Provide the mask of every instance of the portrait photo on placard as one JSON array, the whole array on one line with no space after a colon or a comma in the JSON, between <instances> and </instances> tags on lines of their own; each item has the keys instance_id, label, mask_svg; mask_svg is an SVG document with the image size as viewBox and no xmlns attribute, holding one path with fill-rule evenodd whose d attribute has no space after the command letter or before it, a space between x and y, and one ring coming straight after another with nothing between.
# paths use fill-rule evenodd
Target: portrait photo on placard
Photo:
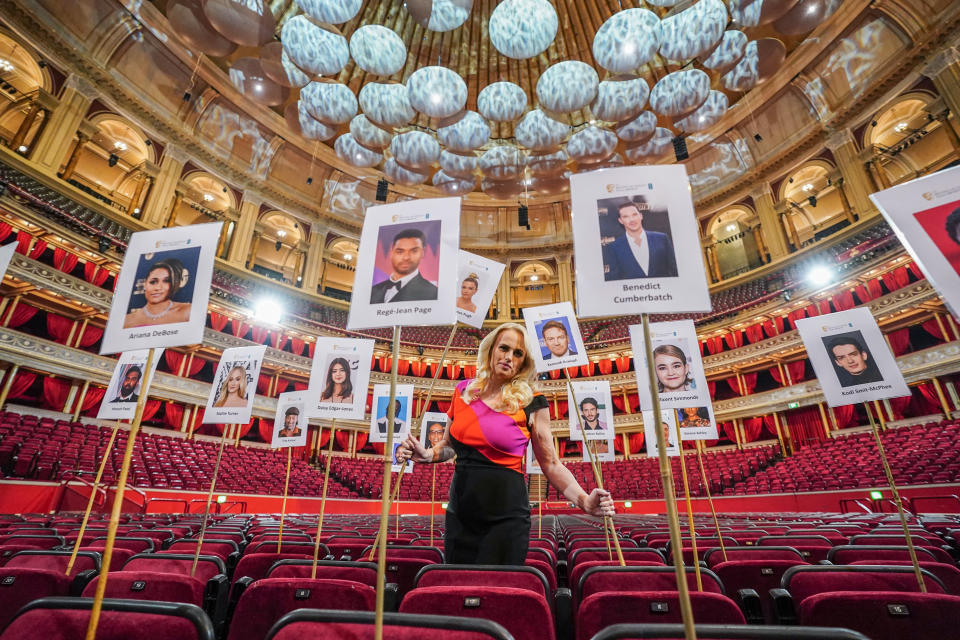
<instances>
[{"instance_id":1,"label":"portrait photo on placard","mask_svg":"<svg viewBox=\"0 0 960 640\"><path fill-rule=\"evenodd\" d=\"M131 236L114 290L114 296L101 348L101 354L155 347L180 346L202 342L215 255L222 223L217 222L135 233Z\"/></svg>"},{"instance_id":2,"label":"portrait photo on placard","mask_svg":"<svg viewBox=\"0 0 960 640\"><path fill-rule=\"evenodd\" d=\"M306 445L308 434L307 394L301 391L280 393L277 398L277 407L274 420L274 431L271 444L272 448L302 446Z\"/></svg>"},{"instance_id":3,"label":"portrait photo on placard","mask_svg":"<svg viewBox=\"0 0 960 640\"><path fill-rule=\"evenodd\" d=\"M874 202L924 275L954 313L960 312L960 167L951 167L870 195L870 199Z\"/></svg>"},{"instance_id":4,"label":"portrait photo on placard","mask_svg":"<svg viewBox=\"0 0 960 640\"><path fill-rule=\"evenodd\" d=\"M144 383L149 384L153 379L157 365L163 353L163 349L156 349L150 371L146 368L149 350L142 350L125 352L120 355L97 414L97 419L134 419L137 404L141 396L145 395Z\"/></svg>"},{"instance_id":5,"label":"portrait photo on placard","mask_svg":"<svg viewBox=\"0 0 960 640\"><path fill-rule=\"evenodd\" d=\"M436 445L442 440L450 421L449 417L446 413L438 412L426 412L423 417L420 434L420 443L425 447L429 449Z\"/></svg>"},{"instance_id":6,"label":"portrait photo on placard","mask_svg":"<svg viewBox=\"0 0 960 640\"><path fill-rule=\"evenodd\" d=\"M393 446L393 454L391 460L391 473L397 473L402 469L404 473L413 473L414 462L410 459L407 460L405 464L398 459L397 454L398 449L403 445L403 441L394 441Z\"/></svg>"},{"instance_id":7,"label":"portrait photo on placard","mask_svg":"<svg viewBox=\"0 0 960 640\"><path fill-rule=\"evenodd\" d=\"M711 305L696 220L685 165L658 165L614 168L572 175L570 181L578 308L580 317L620 315L644 312L659 313L710 311Z\"/></svg>"},{"instance_id":8,"label":"portrait photo on placard","mask_svg":"<svg viewBox=\"0 0 960 640\"><path fill-rule=\"evenodd\" d=\"M537 372L554 370L566 367L584 365L588 363L586 352L572 306L569 302L524 308L523 313L527 331L535 342L533 354Z\"/></svg>"},{"instance_id":9,"label":"portrait photo on placard","mask_svg":"<svg viewBox=\"0 0 960 640\"><path fill-rule=\"evenodd\" d=\"M680 436L682 441L695 440L715 440L719 438L717 426L711 405L700 407L682 407L674 410L679 429Z\"/></svg>"},{"instance_id":10,"label":"portrait photo on placard","mask_svg":"<svg viewBox=\"0 0 960 640\"><path fill-rule=\"evenodd\" d=\"M389 423L389 385L385 384L374 385L370 427L370 442L383 443L387 441L387 431ZM413 385L397 385L394 403L395 413L392 426L395 439L403 439L410 433L413 389Z\"/></svg>"},{"instance_id":11,"label":"portrait photo on placard","mask_svg":"<svg viewBox=\"0 0 960 640\"><path fill-rule=\"evenodd\" d=\"M657 428L663 433L666 445L666 454L671 457L680 455L680 440L677 428L676 415L674 411L662 410L660 423L655 420L653 411L642 411L644 430L644 440L646 444L647 454L652 457L657 457L659 453L657 442Z\"/></svg>"},{"instance_id":12,"label":"portrait photo on placard","mask_svg":"<svg viewBox=\"0 0 960 640\"><path fill-rule=\"evenodd\" d=\"M477 328L481 327L496 293L504 270L505 265L465 251L459 250L458 277L459 294L456 300L458 319L463 323Z\"/></svg>"},{"instance_id":13,"label":"portrait photo on placard","mask_svg":"<svg viewBox=\"0 0 960 640\"><path fill-rule=\"evenodd\" d=\"M567 400L569 412L568 425L571 440L583 440L585 435L587 440L605 440L613 434L613 413L609 381L573 381L568 384Z\"/></svg>"},{"instance_id":14,"label":"portrait photo on placard","mask_svg":"<svg viewBox=\"0 0 960 640\"><path fill-rule=\"evenodd\" d=\"M589 445L593 454L598 462L614 462L616 454L614 444L613 436L611 436L603 440L590 441Z\"/></svg>"},{"instance_id":15,"label":"portrait photo on placard","mask_svg":"<svg viewBox=\"0 0 960 640\"><path fill-rule=\"evenodd\" d=\"M868 308L862 307L844 311L797 320L796 325L829 407L856 403L910 395L909 389L874 317Z\"/></svg>"},{"instance_id":16,"label":"portrait photo on placard","mask_svg":"<svg viewBox=\"0 0 960 640\"><path fill-rule=\"evenodd\" d=\"M1 282L6 273L9 266L18 243L15 241L0 247L0 280Z\"/></svg>"},{"instance_id":17,"label":"portrait photo on placard","mask_svg":"<svg viewBox=\"0 0 960 640\"><path fill-rule=\"evenodd\" d=\"M374 340L327 337L317 338L311 370L310 389L316 406L311 408L309 417L326 418L363 419L374 344Z\"/></svg>"},{"instance_id":18,"label":"portrait photo on placard","mask_svg":"<svg viewBox=\"0 0 960 640\"><path fill-rule=\"evenodd\" d=\"M437 198L412 200L367 208L361 235L348 322L348 329L395 326L453 324L457 316L454 301L458 294L460 283L456 282L459 245L460 198Z\"/></svg>"},{"instance_id":19,"label":"portrait photo on placard","mask_svg":"<svg viewBox=\"0 0 960 640\"><path fill-rule=\"evenodd\" d=\"M266 350L264 345L254 347L236 347L224 350L214 376L203 420L207 424L225 424L249 422L255 397L260 370Z\"/></svg>"},{"instance_id":20,"label":"portrait photo on placard","mask_svg":"<svg viewBox=\"0 0 960 640\"><path fill-rule=\"evenodd\" d=\"M695 327L691 319L650 324L650 334L657 391L662 407L703 406L711 402ZM632 345L640 406L642 410L652 410L652 402L642 325L634 325L629 328Z\"/></svg>"}]
</instances>

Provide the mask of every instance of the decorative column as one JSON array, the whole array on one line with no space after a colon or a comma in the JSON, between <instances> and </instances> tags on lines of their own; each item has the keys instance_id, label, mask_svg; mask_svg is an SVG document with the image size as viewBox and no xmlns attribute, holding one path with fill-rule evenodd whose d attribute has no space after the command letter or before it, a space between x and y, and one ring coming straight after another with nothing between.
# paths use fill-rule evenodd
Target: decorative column
<instances>
[{"instance_id":1,"label":"decorative column","mask_svg":"<svg viewBox=\"0 0 960 640\"><path fill-rule=\"evenodd\" d=\"M789 250L786 235L775 210L773 194L769 183L764 182L756 187L750 194L760 221L760 230L764 245L768 251L771 260L775 260L788 254Z\"/></svg>"},{"instance_id":2,"label":"decorative column","mask_svg":"<svg viewBox=\"0 0 960 640\"><path fill-rule=\"evenodd\" d=\"M85 80L72 74L66 81L60 96L58 105L53 110L30 154L30 158L52 174L58 171L75 134L97 94L92 85Z\"/></svg>"},{"instance_id":3,"label":"decorative column","mask_svg":"<svg viewBox=\"0 0 960 640\"><path fill-rule=\"evenodd\" d=\"M560 301L569 301L575 305L575 296L572 271L572 256L569 254L561 254L557 256L557 270L559 287Z\"/></svg>"},{"instance_id":4,"label":"decorative column","mask_svg":"<svg viewBox=\"0 0 960 640\"><path fill-rule=\"evenodd\" d=\"M760 225L758 224L750 228L756 244L760 258L762 263L770 263L770 254L764 242Z\"/></svg>"},{"instance_id":5,"label":"decorative column","mask_svg":"<svg viewBox=\"0 0 960 640\"><path fill-rule=\"evenodd\" d=\"M236 226L227 260L236 266L243 267L248 258L253 244L253 236L262 201L259 197L252 193L244 192L239 211L239 219Z\"/></svg>"},{"instance_id":6,"label":"decorative column","mask_svg":"<svg viewBox=\"0 0 960 640\"><path fill-rule=\"evenodd\" d=\"M320 283L324 269L324 264L323 260L325 251L325 244L327 233L327 228L321 228L319 224L312 224L310 230L306 260L303 276L303 289L313 294L317 293L317 288Z\"/></svg>"},{"instance_id":7,"label":"decorative column","mask_svg":"<svg viewBox=\"0 0 960 640\"><path fill-rule=\"evenodd\" d=\"M843 178L843 183L841 187L845 192L855 215L860 218L875 212L875 207L869 199L869 195L874 192L875 188L871 181L864 162L860 157L860 151L852 134L848 128L831 133L825 140L825 145L833 154Z\"/></svg>"},{"instance_id":8,"label":"decorative column","mask_svg":"<svg viewBox=\"0 0 960 640\"><path fill-rule=\"evenodd\" d=\"M159 167L153 180L153 184L142 208L141 220L150 227L160 227L166 221L183 169L188 157L182 150L171 145L166 147Z\"/></svg>"},{"instance_id":9,"label":"decorative column","mask_svg":"<svg viewBox=\"0 0 960 640\"><path fill-rule=\"evenodd\" d=\"M174 192L174 198L171 206L164 223L164 227L171 227L175 225L177 213L179 208L182 203L185 196L185 187L177 186Z\"/></svg>"},{"instance_id":10,"label":"decorative column","mask_svg":"<svg viewBox=\"0 0 960 640\"><path fill-rule=\"evenodd\" d=\"M712 238L702 238L701 243L704 255L707 271L714 283L722 281L722 277L716 252L716 243L712 241Z\"/></svg>"},{"instance_id":11,"label":"decorative column","mask_svg":"<svg viewBox=\"0 0 960 640\"><path fill-rule=\"evenodd\" d=\"M938 92L942 96L952 115L945 123L960 135L960 50L956 47L949 47L932 56L921 71L923 75L930 78Z\"/></svg>"},{"instance_id":12,"label":"decorative column","mask_svg":"<svg viewBox=\"0 0 960 640\"><path fill-rule=\"evenodd\" d=\"M21 123L10 142L9 147L16 152L20 146L23 145L27 135L32 127L41 109L40 101L36 99L31 103L30 108Z\"/></svg>"},{"instance_id":13,"label":"decorative column","mask_svg":"<svg viewBox=\"0 0 960 640\"><path fill-rule=\"evenodd\" d=\"M497 290L496 298L497 302L497 320L510 320L510 292L511 266L508 262L500 281Z\"/></svg>"},{"instance_id":14,"label":"decorative column","mask_svg":"<svg viewBox=\"0 0 960 640\"><path fill-rule=\"evenodd\" d=\"M138 179L136 188L128 206L127 213L132 216L139 216L142 212L140 205L141 197L150 178L146 172L141 169L138 173Z\"/></svg>"},{"instance_id":15,"label":"decorative column","mask_svg":"<svg viewBox=\"0 0 960 640\"><path fill-rule=\"evenodd\" d=\"M952 413L943 391L940 381L936 377L932 377L932 381L945 416L948 420L950 418Z\"/></svg>"},{"instance_id":16,"label":"decorative column","mask_svg":"<svg viewBox=\"0 0 960 640\"><path fill-rule=\"evenodd\" d=\"M60 176L65 181L69 180L72 176L84 147L92 136L87 131L79 130L76 133L77 141Z\"/></svg>"}]
</instances>

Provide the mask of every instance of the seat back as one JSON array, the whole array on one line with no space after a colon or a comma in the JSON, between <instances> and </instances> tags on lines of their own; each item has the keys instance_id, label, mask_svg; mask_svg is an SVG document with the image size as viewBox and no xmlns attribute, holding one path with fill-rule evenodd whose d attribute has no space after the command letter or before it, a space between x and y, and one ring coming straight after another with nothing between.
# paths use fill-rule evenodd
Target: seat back
<instances>
[{"instance_id":1,"label":"seat back","mask_svg":"<svg viewBox=\"0 0 960 640\"><path fill-rule=\"evenodd\" d=\"M142 553L151 552L158 547L154 539L143 536L117 536L115 539L115 544L114 548L121 548L128 549L136 553ZM94 546L105 545L107 539L105 535L93 539L89 546Z\"/></svg>"},{"instance_id":2,"label":"seat back","mask_svg":"<svg viewBox=\"0 0 960 640\"><path fill-rule=\"evenodd\" d=\"M522 566L478 565L434 565L423 566L415 578L414 587L418 588L451 586L450 587L486 586L505 587L530 590L546 599L549 591L547 580L541 573L532 567Z\"/></svg>"},{"instance_id":3,"label":"seat back","mask_svg":"<svg viewBox=\"0 0 960 640\"><path fill-rule=\"evenodd\" d=\"M490 620L474 618L384 612L383 617L384 637L394 640L512 640L512 636L500 625ZM309 609L298 609L282 617L269 632L264 640L341 640L345 638L368 638L373 636L375 613Z\"/></svg>"},{"instance_id":4,"label":"seat back","mask_svg":"<svg viewBox=\"0 0 960 640\"><path fill-rule=\"evenodd\" d=\"M799 624L808 625L841 626L861 632L873 640L902 640L908 638L933 638L942 639L957 638L960 627L960 597L933 593L905 593L901 591L878 591L867 593L842 591L822 593L808 597L800 605L798 613Z\"/></svg>"},{"instance_id":5,"label":"seat back","mask_svg":"<svg viewBox=\"0 0 960 640\"><path fill-rule=\"evenodd\" d=\"M238 552L238 547L236 543L231 540L217 539L205 539L201 546L201 552L205 555L214 555L225 560L232 554ZM178 540L169 545L166 552L175 553L194 553L196 547L199 542L199 539L189 539L187 540Z\"/></svg>"},{"instance_id":6,"label":"seat back","mask_svg":"<svg viewBox=\"0 0 960 640\"><path fill-rule=\"evenodd\" d=\"M130 558L123 566L123 571L141 571L163 573L173 573L183 575L190 575L193 563L193 554L160 554L137 554ZM226 568L222 559L216 556L208 555L199 555L196 571L193 577L205 582L217 575L226 573Z\"/></svg>"},{"instance_id":7,"label":"seat back","mask_svg":"<svg viewBox=\"0 0 960 640\"><path fill-rule=\"evenodd\" d=\"M96 637L100 640L216 640L213 625L203 610L194 605L114 599L104 599ZM72 640L85 637L93 602L93 598L44 598L31 602L21 610L5 629L0 637L4 640Z\"/></svg>"},{"instance_id":8,"label":"seat back","mask_svg":"<svg viewBox=\"0 0 960 640\"><path fill-rule=\"evenodd\" d=\"M885 591L916 592L920 590L912 567L888 566L883 567L842 565L840 566L795 566L786 570L781 580L781 587L790 593L796 605L800 605L806 598L819 593L834 591ZM928 592L935 593L944 593L944 588L938 579L927 571L921 569Z\"/></svg>"},{"instance_id":9,"label":"seat back","mask_svg":"<svg viewBox=\"0 0 960 640\"><path fill-rule=\"evenodd\" d=\"M400 606L400 613L444 615L481 618L493 621L501 625L517 640L555 640L553 618L550 607L545 597L531 589L470 584L472 585L416 587L405 595ZM445 573L440 571L432 572L438 574Z\"/></svg>"},{"instance_id":10,"label":"seat back","mask_svg":"<svg viewBox=\"0 0 960 640\"><path fill-rule=\"evenodd\" d=\"M297 609L314 608L360 611L373 611L376 603L376 592L372 586L352 581L320 578L266 578L253 583L241 594L233 616L235 623L231 625L228 640L260 640L283 615Z\"/></svg>"},{"instance_id":11,"label":"seat back","mask_svg":"<svg viewBox=\"0 0 960 640\"><path fill-rule=\"evenodd\" d=\"M428 566L438 565L433 561L421 558L399 557L392 558L388 557L386 561L385 574L385 578L388 583L392 583L397 584L398 598L402 598L405 593L414 588L418 576L422 569Z\"/></svg>"},{"instance_id":12,"label":"seat back","mask_svg":"<svg viewBox=\"0 0 960 640\"><path fill-rule=\"evenodd\" d=\"M593 594L583 600L576 613L576 640L590 640L602 629L610 625L628 623L673 623L682 622L678 591L610 591ZM722 594L707 592L691 591L689 595L695 620L700 623L723 624L745 624L745 618L735 602Z\"/></svg>"},{"instance_id":13,"label":"seat back","mask_svg":"<svg viewBox=\"0 0 960 640\"><path fill-rule=\"evenodd\" d=\"M729 625L699 624L695 625L696 637L704 640L737 638L744 640L871 640L862 634L848 629L816 627L780 626L767 625L761 626L746 626L733 628ZM683 624L658 624L619 624L608 626L594 636L593 640L623 640L639 638L685 639L685 629Z\"/></svg>"},{"instance_id":14,"label":"seat back","mask_svg":"<svg viewBox=\"0 0 960 640\"><path fill-rule=\"evenodd\" d=\"M568 552L568 566L573 567L582 562L598 561L611 559L610 554L605 547L581 547L572 552ZM651 562L662 564L666 564L666 560L664 555L660 550L652 548L646 547L644 548L622 548L622 554L625 560L629 561L631 560ZM616 558L615 551L612 558Z\"/></svg>"},{"instance_id":15,"label":"seat back","mask_svg":"<svg viewBox=\"0 0 960 640\"><path fill-rule=\"evenodd\" d=\"M27 567L13 568L5 566L0 569L0 630L15 616L19 609L28 603L36 599L54 596L69 596L74 578L67 576L61 571L56 571Z\"/></svg>"},{"instance_id":16,"label":"seat back","mask_svg":"<svg viewBox=\"0 0 960 640\"><path fill-rule=\"evenodd\" d=\"M954 565L938 562L920 561L919 564L922 569L932 574L940 580L947 594L952 595L960 595L960 568ZM897 560L895 561L887 561L880 563L873 561L857 561L849 564L857 566L870 565L895 566L907 566L912 567L912 560Z\"/></svg>"},{"instance_id":17,"label":"seat back","mask_svg":"<svg viewBox=\"0 0 960 640\"><path fill-rule=\"evenodd\" d=\"M387 558L419 558L442 564L445 562L444 554L440 548L434 546L418 545L388 545L387 550ZM369 545L362 550L360 558L364 558L368 557L372 547Z\"/></svg>"},{"instance_id":18,"label":"seat back","mask_svg":"<svg viewBox=\"0 0 960 640\"><path fill-rule=\"evenodd\" d=\"M703 559L711 569L719 563L740 560L796 560L802 562L807 562L800 551L792 547L786 546L751 546L749 547L734 547L725 549L726 555L720 547L709 548L704 552Z\"/></svg>"},{"instance_id":19,"label":"seat back","mask_svg":"<svg viewBox=\"0 0 960 640\"><path fill-rule=\"evenodd\" d=\"M579 607L590 595L601 592L613 592L676 591L677 587L675 569L671 566L594 566L588 568L583 572L574 588L574 606ZM701 569L700 573L704 592L725 594L724 585L715 573L707 569ZM697 589L695 567L685 567L688 584L693 589Z\"/></svg>"},{"instance_id":20,"label":"seat back","mask_svg":"<svg viewBox=\"0 0 960 640\"><path fill-rule=\"evenodd\" d=\"M72 552L68 551L51 551L41 550L31 551L27 550L16 553L3 566L8 568L19 567L27 567L62 572L66 571ZM78 551L72 570L72 575L89 570L99 571L101 566L101 553L86 551Z\"/></svg>"},{"instance_id":21,"label":"seat back","mask_svg":"<svg viewBox=\"0 0 960 640\"><path fill-rule=\"evenodd\" d=\"M867 561L871 564L887 564L888 562L904 560L911 561L909 549L906 545L901 546L895 545L842 545L832 548L828 553L826 559L834 564L841 565L852 564L863 561ZM919 561L936 561L934 554L922 547L914 547Z\"/></svg>"},{"instance_id":22,"label":"seat back","mask_svg":"<svg viewBox=\"0 0 960 640\"><path fill-rule=\"evenodd\" d=\"M246 554L241 557L233 572L233 579L234 584L239 578L248 577L257 580L264 578L272 566L281 560L290 559L304 560L313 558L305 554L287 554L265 553L257 553L253 554Z\"/></svg>"},{"instance_id":23,"label":"seat back","mask_svg":"<svg viewBox=\"0 0 960 640\"><path fill-rule=\"evenodd\" d=\"M760 596L760 602L764 618L768 624L774 622L774 613L771 601L767 596L770 589L779 588L783 575L789 567L807 565L804 561L797 559L792 560L736 560L725 562L715 565L712 569L719 577L731 594L735 594L742 589L754 589Z\"/></svg>"},{"instance_id":24,"label":"seat back","mask_svg":"<svg viewBox=\"0 0 960 640\"><path fill-rule=\"evenodd\" d=\"M105 589L105 597L191 604L202 607L204 603L205 584L199 580L186 575L140 571L119 571L110 573ZM82 596L92 598L95 594L99 575L85 587Z\"/></svg>"},{"instance_id":25,"label":"seat back","mask_svg":"<svg viewBox=\"0 0 960 640\"><path fill-rule=\"evenodd\" d=\"M280 545L280 549L279 553L288 554L304 554L308 555L312 558L314 552L315 544L311 542L299 541L283 541ZM263 541L255 543L251 542L246 548L244 554L259 553L277 553L277 541ZM325 544L320 543L318 553L320 558L324 558L331 553Z\"/></svg>"},{"instance_id":26,"label":"seat back","mask_svg":"<svg viewBox=\"0 0 960 640\"><path fill-rule=\"evenodd\" d=\"M375 587L377 583L377 564L368 562L340 561L318 561L317 566L316 577L353 581ZM313 560L282 560L275 563L267 572L266 578L311 578Z\"/></svg>"}]
</instances>

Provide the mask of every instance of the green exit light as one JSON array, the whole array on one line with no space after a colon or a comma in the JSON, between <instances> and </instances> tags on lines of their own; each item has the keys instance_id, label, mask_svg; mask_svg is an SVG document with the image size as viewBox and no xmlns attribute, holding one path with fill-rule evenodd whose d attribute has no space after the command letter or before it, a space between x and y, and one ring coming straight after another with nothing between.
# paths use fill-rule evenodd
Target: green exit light
<instances>
[{"instance_id":1,"label":"green exit light","mask_svg":"<svg viewBox=\"0 0 960 640\"><path fill-rule=\"evenodd\" d=\"M799 402L794 401L796 402L791 402L787 404L788 409L792 409L799 408L800 405Z\"/></svg>"},{"instance_id":2,"label":"green exit light","mask_svg":"<svg viewBox=\"0 0 960 640\"><path fill-rule=\"evenodd\" d=\"M624 502L624 507L627 508L631 508L632 506L632 502L628 501Z\"/></svg>"},{"instance_id":3,"label":"green exit light","mask_svg":"<svg viewBox=\"0 0 960 640\"><path fill-rule=\"evenodd\" d=\"M882 498L883 496L882 492L878 491L871 491L870 494L870 498L874 500L878 500Z\"/></svg>"},{"instance_id":4,"label":"green exit light","mask_svg":"<svg viewBox=\"0 0 960 640\"><path fill-rule=\"evenodd\" d=\"M225 503L228 497L224 495L220 495L217 497L217 501L220 505L221 504Z\"/></svg>"},{"instance_id":5,"label":"green exit light","mask_svg":"<svg viewBox=\"0 0 960 640\"><path fill-rule=\"evenodd\" d=\"M441 502L441 508L444 510L446 510L448 506L448 504L447 502L443 502L442 504Z\"/></svg>"}]
</instances>

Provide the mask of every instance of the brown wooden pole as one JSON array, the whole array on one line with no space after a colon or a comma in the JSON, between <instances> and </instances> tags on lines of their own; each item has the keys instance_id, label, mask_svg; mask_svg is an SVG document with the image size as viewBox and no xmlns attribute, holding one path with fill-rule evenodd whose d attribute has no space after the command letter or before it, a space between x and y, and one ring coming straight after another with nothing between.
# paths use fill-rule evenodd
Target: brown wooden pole
<instances>
[{"instance_id":1,"label":"brown wooden pole","mask_svg":"<svg viewBox=\"0 0 960 640\"><path fill-rule=\"evenodd\" d=\"M385 445L381 513L378 536L380 540L377 562L376 602L375 615L375 640L383 640L383 619L385 596L386 549L387 547L391 466L393 457L392 450L394 432L396 387L397 383L400 336L400 327L395 325L393 333L392 361L387 419L387 439Z\"/></svg>"},{"instance_id":2,"label":"brown wooden pole","mask_svg":"<svg viewBox=\"0 0 960 640\"><path fill-rule=\"evenodd\" d=\"M322 532L323 521L325 510L330 471L332 464L332 452L336 430L336 421L332 419L331 426L330 440L328 446L327 458L324 476L324 480L318 524L314 546L313 561L311 573L311 579L315 579L319 554L320 540Z\"/></svg>"},{"instance_id":3,"label":"brown wooden pole","mask_svg":"<svg viewBox=\"0 0 960 640\"><path fill-rule=\"evenodd\" d=\"M120 421L117 420L113 429L99 466L80 528L77 539L75 543L64 574L69 576L74 565L77 554L82 542L102 476L109 458L115 439L120 427Z\"/></svg>"},{"instance_id":4,"label":"brown wooden pole","mask_svg":"<svg viewBox=\"0 0 960 640\"><path fill-rule=\"evenodd\" d=\"M288 454L286 468L286 473L282 503L280 524L278 534L277 551L278 555L281 551L283 530L286 508L291 467L292 451L292 447L287 447Z\"/></svg>"},{"instance_id":5,"label":"brown wooden pole","mask_svg":"<svg viewBox=\"0 0 960 640\"><path fill-rule=\"evenodd\" d=\"M215 489L217 478L220 467L225 443L227 439L228 429L225 425L220 441L217 459L215 465L208 494L199 537L197 543L191 568L191 578L195 575L201 549L206 531L213 494Z\"/></svg>"}]
</instances>

